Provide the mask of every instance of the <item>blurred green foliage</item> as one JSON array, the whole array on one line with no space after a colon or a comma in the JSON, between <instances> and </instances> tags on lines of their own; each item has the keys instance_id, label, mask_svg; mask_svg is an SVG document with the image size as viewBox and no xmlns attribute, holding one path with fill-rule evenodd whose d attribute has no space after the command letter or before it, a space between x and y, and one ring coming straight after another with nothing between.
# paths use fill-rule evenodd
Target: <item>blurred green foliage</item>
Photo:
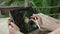
<instances>
[{"instance_id":1,"label":"blurred green foliage","mask_svg":"<svg viewBox=\"0 0 60 34\"><path fill-rule=\"evenodd\" d=\"M37 7L39 8L35 8L37 9L36 10L37 14L38 13L51 14L56 13L60 13L60 8L41 8L38 7L44 7L53 6L60 6L60 0L28 0L30 4L32 7ZM26 0L0 0L0 6L24 6L24 1Z\"/></svg>"},{"instance_id":2,"label":"blurred green foliage","mask_svg":"<svg viewBox=\"0 0 60 34\"><path fill-rule=\"evenodd\" d=\"M43 7L54 6L60 6L60 0L37 0L39 1L35 0L32 0L35 5L33 6L39 7ZM45 14L57 13L59 13L60 11L59 9L60 9L60 8L40 8L41 9L37 8L37 12L41 12Z\"/></svg>"},{"instance_id":3,"label":"blurred green foliage","mask_svg":"<svg viewBox=\"0 0 60 34\"><path fill-rule=\"evenodd\" d=\"M3 18L8 18L9 16L9 14L5 14L4 16L3 14Z\"/></svg>"},{"instance_id":4,"label":"blurred green foliage","mask_svg":"<svg viewBox=\"0 0 60 34\"><path fill-rule=\"evenodd\" d=\"M37 7L42 7L55 6L60 6L60 0L29 0L30 4L31 2L30 1L34 2L32 4L32 6ZM24 0L0 0L0 6L23 6L24 4ZM41 9L37 8L36 9L39 14L41 12L45 14L54 13L59 13L60 9L59 11L59 8L52 8L54 9L48 8L39 8Z\"/></svg>"}]
</instances>

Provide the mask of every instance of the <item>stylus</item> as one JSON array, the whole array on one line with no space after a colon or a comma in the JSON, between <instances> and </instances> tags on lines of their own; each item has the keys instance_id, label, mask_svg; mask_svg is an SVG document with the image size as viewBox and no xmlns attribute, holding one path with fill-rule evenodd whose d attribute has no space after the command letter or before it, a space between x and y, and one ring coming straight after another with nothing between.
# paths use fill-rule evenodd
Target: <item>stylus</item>
<instances>
[{"instance_id":1,"label":"stylus","mask_svg":"<svg viewBox=\"0 0 60 34\"><path fill-rule=\"evenodd\" d=\"M37 27L38 25L39 31L41 29L37 19L35 16L35 20Z\"/></svg>"}]
</instances>

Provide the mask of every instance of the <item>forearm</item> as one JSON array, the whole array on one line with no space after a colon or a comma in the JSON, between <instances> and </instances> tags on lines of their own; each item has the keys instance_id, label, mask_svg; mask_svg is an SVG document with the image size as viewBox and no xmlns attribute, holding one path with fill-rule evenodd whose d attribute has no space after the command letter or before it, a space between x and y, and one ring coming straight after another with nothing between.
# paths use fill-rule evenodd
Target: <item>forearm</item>
<instances>
[{"instance_id":1,"label":"forearm","mask_svg":"<svg viewBox=\"0 0 60 34\"><path fill-rule=\"evenodd\" d=\"M57 29L50 33L48 34L60 34L60 28L57 28Z\"/></svg>"},{"instance_id":2,"label":"forearm","mask_svg":"<svg viewBox=\"0 0 60 34\"><path fill-rule=\"evenodd\" d=\"M21 32L17 31L17 33L15 34L24 34Z\"/></svg>"},{"instance_id":3,"label":"forearm","mask_svg":"<svg viewBox=\"0 0 60 34\"><path fill-rule=\"evenodd\" d=\"M45 25L45 24L40 27L47 29L51 31L54 31L57 27L50 25Z\"/></svg>"}]
</instances>

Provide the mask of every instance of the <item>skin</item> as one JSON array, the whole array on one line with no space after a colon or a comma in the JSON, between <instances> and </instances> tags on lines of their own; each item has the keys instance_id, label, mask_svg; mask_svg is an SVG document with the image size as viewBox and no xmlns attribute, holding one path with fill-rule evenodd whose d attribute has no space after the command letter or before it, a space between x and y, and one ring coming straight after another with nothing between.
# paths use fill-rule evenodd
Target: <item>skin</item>
<instances>
[{"instance_id":1,"label":"skin","mask_svg":"<svg viewBox=\"0 0 60 34\"><path fill-rule=\"evenodd\" d=\"M10 19L8 19L8 24L11 24L9 26L9 30L10 34L22 34L24 33L20 32L18 26L14 24L12 20ZM42 22L42 20L40 16L35 14L32 15L30 20L31 20L35 23L34 17L35 18L36 17L41 27L48 29L51 29L52 31L51 27L54 28L50 25L44 25ZM60 34L60 28L58 28L53 31L47 34Z\"/></svg>"},{"instance_id":2,"label":"skin","mask_svg":"<svg viewBox=\"0 0 60 34\"><path fill-rule=\"evenodd\" d=\"M42 20L40 16L36 14L34 14L32 15L30 20L31 20L35 23L36 23L34 19L36 17L40 26L43 28L45 28L49 30L54 30L51 28L54 28L50 25L47 25L43 24Z\"/></svg>"},{"instance_id":3,"label":"skin","mask_svg":"<svg viewBox=\"0 0 60 34\"><path fill-rule=\"evenodd\" d=\"M51 28L54 28L50 25L44 25L42 22L42 20L40 16L36 14L34 14L31 16L31 20L35 23L34 17L35 18L36 17L38 21L38 22L42 28L45 28L49 30L53 30L52 32L48 33L49 34L60 34L60 27L56 29L55 30Z\"/></svg>"},{"instance_id":4,"label":"skin","mask_svg":"<svg viewBox=\"0 0 60 34\"><path fill-rule=\"evenodd\" d=\"M52 32L48 33L49 34L60 34L60 27L56 29Z\"/></svg>"},{"instance_id":5,"label":"skin","mask_svg":"<svg viewBox=\"0 0 60 34\"><path fill-rule=\"evenodd\" d=\"M13 23L11 19L8 19L8 24L11 24L9 26L9 30L10 34L22 34L24 33L20 32L18 26Z\"/></svg>"}]
</instances>

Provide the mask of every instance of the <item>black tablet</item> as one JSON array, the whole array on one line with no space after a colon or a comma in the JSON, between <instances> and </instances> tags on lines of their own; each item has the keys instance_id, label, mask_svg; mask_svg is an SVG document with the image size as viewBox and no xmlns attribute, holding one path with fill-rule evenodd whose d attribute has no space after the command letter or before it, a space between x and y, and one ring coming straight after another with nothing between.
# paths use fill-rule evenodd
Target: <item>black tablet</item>
<instances>
[{"instance_id":1,"label":"black tablet","mask_svg":"<svg viewBox=\"0 0 60 34\"><path fill-rule=\"evenodd\" d=\"M20 29L20 31L26 34L36 29L38 27L32 26L34 25L30 23L33 21L29 21L30 17L30 15L31 17L34 12L35 14L35 12L32 7L20 7L22 8L11 10L10 13L12 18L14 22Z\"/></svg>"}]
</instances>

